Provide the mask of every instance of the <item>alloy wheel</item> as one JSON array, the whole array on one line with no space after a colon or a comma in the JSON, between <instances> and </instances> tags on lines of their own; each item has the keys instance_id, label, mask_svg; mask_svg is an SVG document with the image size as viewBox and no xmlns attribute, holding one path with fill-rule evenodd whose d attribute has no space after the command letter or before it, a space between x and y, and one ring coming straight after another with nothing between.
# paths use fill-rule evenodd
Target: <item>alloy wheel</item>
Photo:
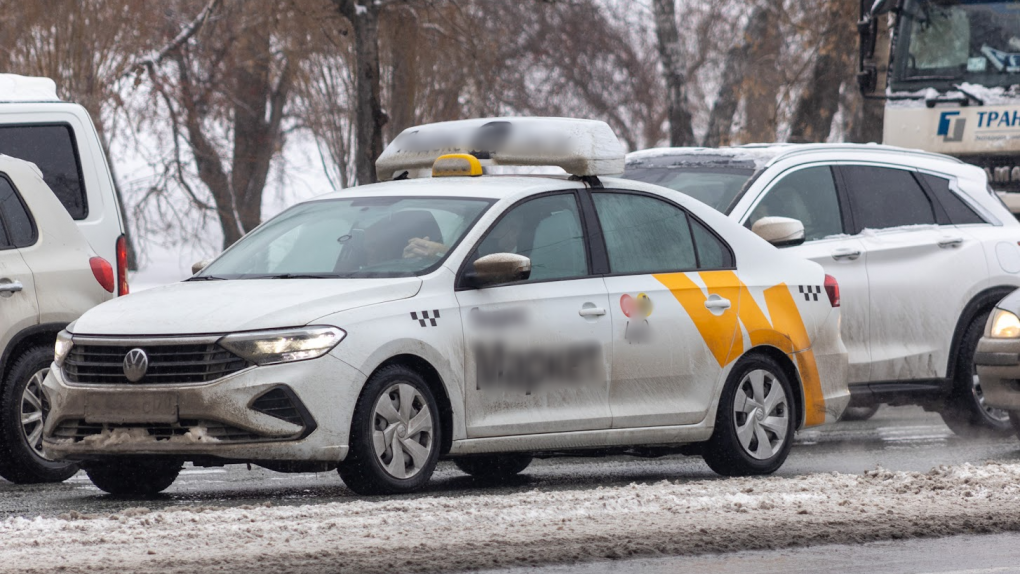
<instances>
[{"instance_id":1,"label":"alloy wheel","mask_svg":"<svg viewBox=\"0 0 1020 574\"><path fill-rule=\"evenodd\" d=\"M763 369L758 369L750 372L741 380L734 398L733 411L737 437L745 452L755 459L765 460L770 458L782 449L787 439L790 411L786 394L783 387L774 375Z\"/></svg>"},{"instance_id":2,"label":"alloy wheel","mask_svg":"<svg viewBox=\"0 0 1020 574\"><path fill-rule=\"evenodd\" d=\"M972 389L973 394L983 415L992 421L1001 425L1007 425L1009 422L1009 413L1005 410L992 407L987 404L981 388L978 376L975 369L972 375L973 384Z\"/></svg>"},{"instance_id":3,"label":"alloy wheel","mask_svg":"<svg viewBox=\"0 0 1020 574\"><path fill-rule=\"evenodd\" d=\"M404 383L398 383L391 386L381 394L376 403L373 415L373 430L372 439L375 452L385 471L396 479L408 479L418 474L427 464L434 445L433 419L428 404L422 395L414 386Z\"/></svg>"},{"instance_id":4,"label":"alloy wheel","mask_svg":"<svg viewBox=\"0 0 1020 574\"><path fill-rule=\"evenodd\" d=\"M45 368L34 373L28 382L22 394L20 413L22 433L27 443L34 453L44 459L48 460L43 453L42 446L43 430L46 418L49 412L49 404L42 390L43 381L49 372L49 368Z\"/></svg>"}]
</instances>

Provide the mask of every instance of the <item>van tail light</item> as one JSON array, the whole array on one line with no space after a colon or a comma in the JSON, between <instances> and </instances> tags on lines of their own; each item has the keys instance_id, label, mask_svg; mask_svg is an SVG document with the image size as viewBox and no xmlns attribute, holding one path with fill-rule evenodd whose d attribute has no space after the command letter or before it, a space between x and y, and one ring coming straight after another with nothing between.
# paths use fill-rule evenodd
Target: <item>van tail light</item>
<instances>
[{"instance_id":1,"label":"van tail light","mask_svg":"<svg viewBox=\"0 0 1020 574\"><path fill-rule=\"evenodd\" d=\"M114 270L110 263L101 257L92 257L89 261L93 273L96 279L103 288L108 292L113 293L115 289L115 285Z\"/></svg>"},{"instance_id":2,"label":"van tail light","mask_svg":"<svg viewBox=\"0 0 1020 574\"><path fill-rule=\"evenodd\" d=\"M832 308L840 307L840 292L837 280L832 275L825 275L824 287Z\"/></svg>"},{"instance_id":3,"label":"van tail light","mask_svg":"<svg viewBox=\"0 0 1020 574\"><path fill-rule=\"evenodd\" d=\"M117 276L118 280L117 285L117 295L121 296L129 294L128 275L128 264L126 236L122 234L116 241Z\"/></svg>"}]
</instances>

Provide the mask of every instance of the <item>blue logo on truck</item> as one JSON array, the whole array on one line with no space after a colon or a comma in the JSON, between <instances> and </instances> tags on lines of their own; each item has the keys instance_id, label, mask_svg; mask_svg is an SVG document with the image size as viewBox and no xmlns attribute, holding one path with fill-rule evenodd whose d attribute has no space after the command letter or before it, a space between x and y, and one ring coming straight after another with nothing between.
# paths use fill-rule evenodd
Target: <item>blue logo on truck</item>
<instances>
[{"instance_id":1,"label":"blue logo on truck","mask_svg":"<svg viewBox=\"0 0 1020 574\"><path fill-rule=\"evenodd\" d=\"M941 113L938 125L937 135L943 137L944 142L959 142L963 140L963 135L967 119L958 117L961 113L958 111L947 111Z\"/></svg>"}]
</instances>

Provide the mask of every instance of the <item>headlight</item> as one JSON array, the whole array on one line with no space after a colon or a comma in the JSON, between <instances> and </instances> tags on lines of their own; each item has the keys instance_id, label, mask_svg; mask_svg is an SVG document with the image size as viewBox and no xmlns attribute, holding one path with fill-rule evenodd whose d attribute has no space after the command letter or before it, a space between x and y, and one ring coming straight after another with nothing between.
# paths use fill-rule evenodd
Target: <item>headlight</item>
<instances>
[{"instance_id":1,"label":"headlight","mask_svg":"<svg viewBox=\"0 0 1020 574\"><path fill-rule=\"evenodd\" d=\"M67 330L62 330L57 336L54 353L54 361L58 367L63 365L64 361L71 350L73 346L72 336Z\"/></svg>"},{"instance_id":2,"label":"headlight","mask_svg":"<svg viewBox=\"0 0 1020 574\"><path fill-rule=\"evenodd\" d=\"M333 327L309 327L307 328L241 333L226 336L218 341L219 345L238 356L259 365L264 365L304 360L320 357L330 351L345 337L346 333L340 329Z\"/></svg>"},{"instance_id":3,"label":"headlight","mask_svg":"<svg viewBox=\"0 0 1020 574\"><path fill-rule=\"evenodd\" d=\"M1011 312L1000 309L995 309L993 313L992 323L990 333L990 337L995 338L1015 338L1020 337L1020 317Z\"/></svg>"}]
</instances>

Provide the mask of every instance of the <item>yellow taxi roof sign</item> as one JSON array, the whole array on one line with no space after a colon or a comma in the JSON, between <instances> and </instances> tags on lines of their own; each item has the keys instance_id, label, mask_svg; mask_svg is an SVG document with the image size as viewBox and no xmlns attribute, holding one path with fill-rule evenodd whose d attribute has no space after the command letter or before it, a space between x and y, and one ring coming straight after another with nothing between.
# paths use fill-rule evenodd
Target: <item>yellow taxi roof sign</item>
<instances>
[{"instance_id":1,"label":"yellow taxi roof sign","mask_svg":"<svg viewBox=\"0 0 1020 574\"><path fill-rule=\"evenodd\" d=\"M457 154L447 154L439 156L433 164L432 171L432 177L469 177L480 176L484 173L480 162L474 155L459 153Z\"/></svg>"}]
</instances>

